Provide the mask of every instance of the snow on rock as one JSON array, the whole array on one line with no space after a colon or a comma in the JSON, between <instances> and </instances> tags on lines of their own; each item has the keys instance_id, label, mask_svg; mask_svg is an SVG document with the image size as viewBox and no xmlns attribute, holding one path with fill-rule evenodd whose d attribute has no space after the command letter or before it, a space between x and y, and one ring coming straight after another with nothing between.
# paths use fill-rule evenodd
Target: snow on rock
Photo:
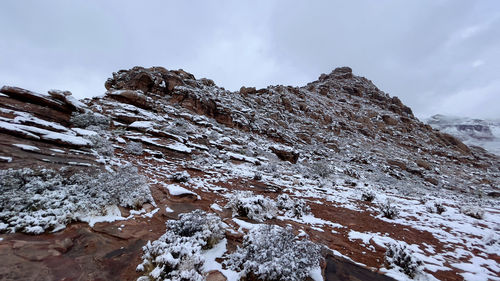
<instances>
[{"instance_id":1,"label":"snow on rock","mask_svg":"<svg viewBox=\"0 0 500 281\"><path fill-rule=\"evenodd\" d=\"M104 215L98 216L93 215L89 216L87 215L77 216L77 217L80 221L87 222L91 228L92 227L97 223L102 222L111 222L119 220L124 220L125 218L121 216L121 213L119 208L115 205L110 205L112 206L106 206L104 211Z\"/></svg>"},{"instance_id":2,"label":"snow on rock","mask_svg":"<svg viewBox=\"0 0 500 281\"><path fill-rule=\"evenodd\" d=\"M41 150L38 147L30 145L24 144L13 144L13 146L15 146L22 149L22 150L36 152Z\"/></svg>"},{"instance_id":3,"label":"snow on rock","mask_svg":"<svg viewBox=\"0 0 500 281\"><path fill-rule=\"evenodd\" d=\"M198 196L197 194L182 187L176 184L169 184L163 186L168 190L169 194L173 196L192 195Z\"/></svg>"},{"instance_id":4,"label":"snow on rock","mask_svg":"<svg viewBox=\"0 0 500 281\"><path fill-rule=\"evenodd\" d=\"M80 136L95 136L99 134L96 131L88 130L80 128L71 128L71 130L75 132Z\"/></svg>"},{"instance_id":5,"label":"snow on rock","mask_svg":"<svg viewBox=\"0 0 500 281\"><path fill-rule=\"evenodd\" d=\"M50 122L33 116L31 114L24 112L12 112L17 116L12 120L14 123L23 124L35 124L42 127L49 129L53 129L57 131L63 131L61 132L67 131L67 128L59 124L54 122Z\"/></svg>"},{"instance_id":6,"label":"snow on rock","mask_svg":"<svg viewBox=\"0 0 500 281\"><path fill-rule=\"evenodd\" d=\"M135 121L129 125L130 128L143 129L153 128L155 123L151 121Z\"/></svg>"},{"instance_id":7,"label":"snow on rock","mask_svg":"<svg viewBox=\"0 0 500 281\"><path fill-rule=\"evenodd\" d=\"M203 265L203 271L208 272L215 270L219 271L226 277L228 281L236 281L240 279L239 273L233 270L227 269L223 269L221 264L216 261L217 258L222 258L225 253L226 253L227 249L227 239L224 239L216 245L211 249L202 251L202 256L205 261Z\"/></svg>"},{"instance_id":8,"label":"snow on rock","mask_svg":"<svg viewBox=\"0 0 500 281\"><path fill-rule=\"evenodd\" d=\"M320 266L315 266L317 267L313 267L309 273L309 277L310 276L312 280L317 281L323 281L324 279L322 274L322 270Z\"/></svg>"},{"instance_id":9,"label":"snow on rock","mask_svg":"<svg viewBox=\"0 0 500 281\"><path fill-rule=\"evenodd\" d=\"M6 131L15 135L21 135L30 139L40 139L40 137L30 132L19 125L6 122L2 121L0 121L0 130L2 130Z\"/></svg>"},{"instance_id":10,"label":"snow on rock","mask_svg":"<svg viewBox=\"0 0 500 281\"><path fill-rule=\"evenodd\" d=\"M84 162L80 162L71 161L67 162L68 165L72 165L79 166L89 167L93 166L92 164Z\"/></svg>"},{"instance_id":11,"label":"snow on rock","mask_svg":"<svg viewBox=\"0 0 500 281\"><path fill-rule=\"evenodd\" d=\"M148 218L152 218L154 215L155 214L161 209L158 208L156 208L151 211L147 213L140 215L145 218L147 217Z\"/></svg>"},{"instance_id":12,"label":"snow on rock","mask_svg":"<svg viewBox=\"0 0 500 281\"><path fill-rule=\"evenodd\" d=\"M128 135L126 137L129 139L144 142L142 143L153 145L161 148L165 148L174 151L182 153L191 153L192 149L183 144L178 142L167 144L163 144L159 142L159 138L144 137L140 137Z\"/></svg>"},{"instance_id":13,"label":"snow on rock","mask_svg":"<svg viewBox=\"0 0 500 281\"><path fill-rule=\"evenodd\" d=\"M90 146L91 142L88 140L74 135L69 133L62 133L25 125L8 123L6 122L0 121L0 129L4 129L16 133L20 133L24 135L29 138L49 140L74 146Z\"/></svg>"},{"instance_id":14,"label":"snow on rock","mask_svg":"<svg viewBox=\"0 0 500 281\"><path fill-rule=\"evenodd\" d=\"M93 143L92 142L84 138L72 135L59 133L55 132L43 132L42 139L54 141L63 143L68 145L79 146L89 146Z\"/></svg>"},{"instance_id":15,"label":"snow on rock","mask_svg":"<svg viewBox=\"0 0 500 281\"><path fill-rule=\"evenodd\" d=\"M240 219L234 218L232 218L233 222L234 222L240 227L240 231L241 233L241 229L245 229L250 230L256 228L260 226L260 224L255 224L244 221Z\"/></svg>"},{"instance_id":16,"label":"snow on rock","mask_svg":"<svg viewBox=\"0 0 500 281\"><path fill-rule=\"evenodd\" d=\"M301 217L297 218L284 217L280 216L279 215L278 219L286 219L291 220L305 224L309 224L316 227L329 226L333 228L342 228L346 227L340 224L336 223L335 223L315 217L313 214L306 214Z\"/></svg>"},{"instance_id":17,"label":"snow on rock","mask_svg":"<svg viewBox=\"0 0 500 281\"><path fill-rule=\"evenodd\" d=\"M214 204L210 205L210 208L216 211L218 211L222 212L224 210L216 203L212 203Z\"/></svg>"},{"instance_id":18,"label":"snow on rock","mask_svg":"<svg viewBox=\"0 0 500 281\"><path fill-rule=\"evenodd\" d=\"M67 109L64 102L52 98L47 94L43 94L16 87L7 86L3 86L0 90L3 93L13 98L22 100L25 99L29 100L29 101L43 106L47 106L53 108L63 111Z\"/></svg>"},{"instance_id":19,"label":"snow on rock","mask_svg":"<svg viewBox=\"0 0 500 281\"><path fill-rule=\"evenodd\" d=\"M9 163L12 162L12 157L2 156L0 156L0 162L5 162Z\"/></svg>"},{"instance_id":20,"label":"snow on rock","mask_svg":"<svg viewBox=\"0 0 500 281\"><path fill-rule=\"evenodd\" d=\"M261 162L257 159L256 158L243 155L231 152L226 152L226 155L230 157L230 159L235 160L248 162L254 164L259 163Z\"/></svg>"},{"instance_id":21,"label":"snow on rock","mask_svg":"<svg viewBox=\"0 0 500 281\"><path fill-rule=\"evenodd\" d=\"M452 266L464 271L461 275L463 276L465 280L477 281L482 280L500 280L497 274L500 274L500 267L498 263L492 260L487 260L483 258L479 257L474 257L467 261L470 262L456 263L452 264Z\"/></svg>"},{"instance_id":22,"label":"snow on rock","mask_svg":"<svg viewBox=\"0 0 500 281\"><path fill-rule=\"evenodd\" d=\"M191 153L192 151L192 149L181 143L177 142L175 143L166 145L165 147L171 150L182 153Z\"/></svg>"},{"instance_id":23,"label":"snow on rock","mask_svg":"<svg viewBox=\"0 0 500 281\"><path fill-rule=\"evenodd\" d=\"M66 101L70 104L74 106L75 108L79 109L83 109L87 108L87 105L83 103L72 96L70 95L68 96L66 96Z\"/></svg>"}]
</instances>

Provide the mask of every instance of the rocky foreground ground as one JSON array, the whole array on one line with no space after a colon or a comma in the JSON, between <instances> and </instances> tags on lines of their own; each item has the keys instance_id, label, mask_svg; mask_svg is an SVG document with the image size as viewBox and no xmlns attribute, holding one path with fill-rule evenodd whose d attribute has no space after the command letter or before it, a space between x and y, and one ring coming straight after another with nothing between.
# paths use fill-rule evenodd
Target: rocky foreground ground
<instances>
[{"instance_id":1,"label":"rocky foreground ground","mask_svg":"<svg viewBox=\"0 0 500 281\"><path fill-rule=\"evenodd\" d=\"M1 280L234 280L241 278L248 280L394 280L500 280L500 211L499 204L500 162L498 157L478 147L469 147L453 136L438 131L419 121L400 100L381 91L366 78L355 76L349 67L339 68L302 87L272 86L262 89L243 87L237 92L226 91L207 78L198 79L183 70L170 71L160 67L136 68L116 72L107 82L105 95L78 101L68 92L54 90L44 94L5 85L0 91L0 272ZM275 260L265 260L274 254Z\"/></svg>"}]
</instances>

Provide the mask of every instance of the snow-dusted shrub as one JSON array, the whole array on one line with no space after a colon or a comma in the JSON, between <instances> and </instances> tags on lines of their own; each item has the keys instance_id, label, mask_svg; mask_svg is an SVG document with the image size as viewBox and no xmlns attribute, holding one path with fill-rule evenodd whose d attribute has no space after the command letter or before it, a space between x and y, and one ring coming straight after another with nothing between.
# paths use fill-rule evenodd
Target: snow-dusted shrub
<instances>
[{"instance_id":1,"label":"snow-dusted shrub","mask_svg":"<svg viewBox=\"0 0 500 281\"><path fill-rule=\"evenodd\" d=\"M137 208L148 202L153 202L153 199L145 177L139 174L137 168L129 164L118 168L116 171L110 172L103 172L96 175L91 175L84 173L71 177L72 184L77 185L88 196L92 198L99 198L103 205L108 204L132 208Z\"/></svg>"},{"instance_id":2,"label":"snow-dusted shrub","mask_svg":"<svg viewBox=\"0 0 500 281\"><path fill-rule=\"evenodd\" d=\"M171 174L171 179L176 182L187 182L189 180L190 176L186 171L181 171L183 172L177 172L172 175Z\"/></svg>"},{"instance_id":3,"label":"snow-dusted shrub","mask_svg":"<svg viewBox=\"0 0 500 281\"><path fill-rule=\"evenodd\" d=\"M214 214L208 214L200 210L196 210L192 212L180 215L178 220L170 220L166 222L167 230L158 240L151 242L150 240L143 248L144 254L142 257L142 263L137 266L137 271L140 271L151 280L159 280L200 281L205 279L202 269L204 260L201 254L202 249L210 249L220 241L224 235L224 227L219 217Z\"/></svg>"},{"instance_id":4,"label":"snow-dusted shrub","mask_svg":"<svg viewBox=\"0 0 500 281\"><path fill-rule=\"evenodd\" d=\"M105 215L108 211L106 207L116 205L135 208L145 203L153 201L149 188L144 177L137 173L137 169L131 166L125 166L113 172L95 172L88 171L76 173L62 169L58 171L45 169L33 170L28 168L17 170L0 170L0 232L22 232L39 234L47 230L59 230L72 221L77 221L93 215Z\"/></svg>"},{"instance_id":5,"label":"snow-dusted shrub","mask_svg":"<svg viewBox=\"0 0 500 281\"><path fill-rule=\"evenodd\" d=\"M499 235L494 232L489 232L491 233L487 233L482 239L482 242L487 246L493 246L495 245L500 246L500 235Z\"/></svg>"},{"instance_id":6,"label":"snow-dusted shrub","mask_svg":"<svg viewBox=\"0 0 500 281\"><path fill-rule=\"evenodd\" d=\"M106 129L110 126L110 122L111 122L109 118L99 114L94 113L89 111L90 112L82 113L74 113L71 118L70 120L71 124L75 127L82 128L87 128L91 126L95 126L100 128L101 129Z\"/></svg>"},{"instance_id":7,"label":"snow-dusted shrub","mask_svg":"<svg viewBox=\"0 0 500 281\"><path fill-rule=\"evenodd\" d=\"M187 120L183 119L176 119L174 123L169 124L169 126L165 127L164 130L174 135L185 137L189 136L187 135L193 132L192 126Z\"/></svg>"},{"instance_id":8,"label":"snow-dusted shrub","mask_svg":"<svg viewBox=\"0 0 500 281\"><path fill-rule=\"evenodd\" d=\"M210 147L208 150L209 155L217 157L218 156L221 154L220 150L215 147Z\"/></svg>"},{"instance_id":9,"label":"snow-dusted shrub","mask_svg":"<svg viewBox=\"0 0 500 281\"><path fill-rule=\"evenodd\" d=\"M85 137L88 139L92 142L92 148L100 155L108 156L112 156L114 153L114 148L111 142L105 137L98 135L93 135Z\"/></svg>"},{"instance_id":10,"label":"snow-dusted shrub","mask_svg":"<svg viewBox=\"0 0 500 281\"><path fill-rule=\"evenodd\" d=\"M261 222L267 219L271 219L275 217L277 213L277 209L276 202L271 199L265 197L261 195L255 195L250 191L237 191L230 195L226 208L231 208L233 212L233 216L238 216L245 217Z\"/></svg>"},{"instance_id":11,"label":"snow-dusted shrub","mask_svg":"<svg viewBox=\"0 0 500 281\"><path fill-rule=\"evenodd\" d=\"M359 173L355 170L349 168L345 168L347 169L344 169L343 173L348 176L356 179L359 179L360 177Z\"/></svg>"},{"instance_id":12,"label":"snow-dusted shrub","mask_svg":"<svg viewBox=\"0 0 500 281\"><path fill-rule=\"evenodd\" d=\"M228 154L224 153L225 154L219 154L218 157L220 159L225 163L229 161L230 161L230 156Z\"/></svg>"},{"instance_id":13,"label":"snow-dusted shrub","mask_svg":"<svg viewBox=\"0 0 500 281\"><path fill-rule=\"evenodd\" d=\"M327 178L331 173L332 175L333 171L328 162L329 161L323 160L315 162L311 165L311 171L313 174L322 178Z\"/></svg>"},{"instance_id":14,"label":"snow-dusted shrub","mask_svg":"<svg viewBox=\"0 0 500 281\"><path fill-rule=\"evenodd\" d=\"M292 217L301 217L304 215L310 214L311 210L309 206L306 204L305 200L296 198L292 199L289 195L285 194L281 194L281 195L277 197L277 207L285 212L285 216Z\"/></svg>"},{"instance_id":15,"label":"snow-dusted shrub","mask_svg":"<svg viewBox=\"0 0 500 281\"><path fill-rule=\"evenodd\" d=\"M257 170L260 171L272 174L275 174L278 170L278 165L274 162L270 162L264 165L261 165L257 167Z\"/></svg>"},{"instance_id":16,"label":"snow-dusted shrub","mask_svg":"<svg viewBox=\"0 0 500 281\"><path fill-rule=\"evenodd\" d=\"M429 201L431 202L426 202L426 210L431 213L441 214L446 211L446 207L444 207L442 203L438 201Z\"/></svg>"},{"instance_id":17,"label":"snow-dusted shrub","mask_svg":"<svg viewBox=\"0 0 500 281\"><path fill-rule=\"evenodd\" d=\"M406 246L399 244L392 244L389 245L385 255L385 259L389 268L396 267L402 272L407 275L411 278L414 278L416 274L420 272L423 264L422 261L418 260L410 250Z\"/></svg>"},{"instance_id":18,"label":"snow-dusted shrub","mask_svg":"<svg viewBox=\"0 0 500 281\"><path fill-rule=\"evenodd\" d=\"M394 205L394 201L390 199L387 199L385 202L379 205L380 210L383 216L390 219L396 218L398 216L399 212L398 208Z\"/></svg>"},{"instance_id":19,"label":"snow-dusted shrub","mask_svg":"<svg viewBox=\"0 0 500 281\"><path fill-rule=\"evenodd\" d=\"M257 171L257 172L254 173L253 179L257 181L261 180L262 179L262 175L261 173Z\"/></svg>"},{"instance_id":20,"label":"snow-dusted shrub","mask_svg":"<svg viewBox=\"0 0 500 281\"><path fill-rule=\"evenodd\" d=\"M126 147L125 150L126 153L136 155L142 155L143 153L143 147L141 143L139 142L129 142Z\"/></svg>"},{"instance_id":21,"label":"snow-dusted shrub","mask_svg":"<svg viewBox=\"0 0 500 281\"><path fill-rule=\"evenodd\" d=\"M368 188L363 190L361 196L361 200L369 202L371 202L376 198L376 194L374 190L372 189L368 189Z\"/></svg>"},{"instance_id":22,"label":"snow-dusted shrub","mask_svg":"<svg viewBox=\"0 0 500 281\"><path fill-rule=\"evenodd\" d=\"M211 154L212 149L210 149L209 152L205 152L202 154L193 155L192 158L192 163L197 167L203 167L208 166L212 167L216 162L214 155L218 155L219 154L219 150L215 149L215 154Z\"/></svg>"},{"instance_id":23,"label":"snow-dusted shrub","mask_svg":"<svg viewBox=\"0 0 500 281\"><path fill-rule=\"evenodd\" d=\"M318 266L321 257L320 252L320 247L308 240L299 240L289 228L284 228L274 225L263 225L253 229L244 237L243 245L237 249L234 253L227 255L228 259L224 263L233 270L240 272L240 276L249 280L257 279L262 280L298 281L306 279L314 267Z\"/></svg>"},{"instance_id":24,"label":"snow-dusted shrub","mask_svg":"<svg viewBox=\"0 0 500 281\"><path fill-rule=\"evenodd\" d=\"M461 208L461 212L464 214L477 219L482 219L484 216L484 210L481 208L477 206L465 206Z\"/></svg>"}]
</instances>

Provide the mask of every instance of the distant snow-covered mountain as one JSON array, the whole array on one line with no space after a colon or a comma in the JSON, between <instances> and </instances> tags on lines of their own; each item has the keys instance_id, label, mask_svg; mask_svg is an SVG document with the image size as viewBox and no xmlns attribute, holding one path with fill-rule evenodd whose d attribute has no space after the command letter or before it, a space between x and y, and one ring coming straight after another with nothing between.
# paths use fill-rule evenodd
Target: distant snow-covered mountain
<instances>
[{"instance_id":1,"label":"distant snow-covered mountain","mask_svg":"<svg viewBox=\"0 0 500 281\"><path fill-rule=\"evenodd\" d=\"M467 145L473 145L482 147L492 153L500 155L500 119L488 119L490 120L474 119L465 117L447 116L438 114L426 119L425 122L434 128L457 137Z\"/></svg>"}]
</instances>

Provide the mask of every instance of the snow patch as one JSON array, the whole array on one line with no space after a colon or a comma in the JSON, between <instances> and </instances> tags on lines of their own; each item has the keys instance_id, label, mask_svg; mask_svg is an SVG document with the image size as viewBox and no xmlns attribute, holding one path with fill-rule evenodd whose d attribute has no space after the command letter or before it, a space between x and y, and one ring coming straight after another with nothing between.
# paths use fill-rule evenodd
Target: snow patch
<instances>
[{"instance_id":1,"label":"snow patch","mask_svg":"<svg viewBox=\"0 0 500 281\"><path fill-rule=\"evenodd\" d=\"M105 215L101 216L79 216L78 219L89 224L90 227L93 227L96 223L103 222L113 222L119 220L123 220L127 219L123 217L122 218L120 210L117 205L113 205L105 207Z\"/></svg>"},{"instance_id":2,"label":"snow patch","mask_svg":"<svg viewBox=\"0 0 500 281\"><path fill-rule=\"evenodd\" d=\"M168 190L169 194L173 196L188 195L194 195L198 196L197 194L180 186L176 184L169 184L163 186Z\"/></svg>"}]
</instances>

